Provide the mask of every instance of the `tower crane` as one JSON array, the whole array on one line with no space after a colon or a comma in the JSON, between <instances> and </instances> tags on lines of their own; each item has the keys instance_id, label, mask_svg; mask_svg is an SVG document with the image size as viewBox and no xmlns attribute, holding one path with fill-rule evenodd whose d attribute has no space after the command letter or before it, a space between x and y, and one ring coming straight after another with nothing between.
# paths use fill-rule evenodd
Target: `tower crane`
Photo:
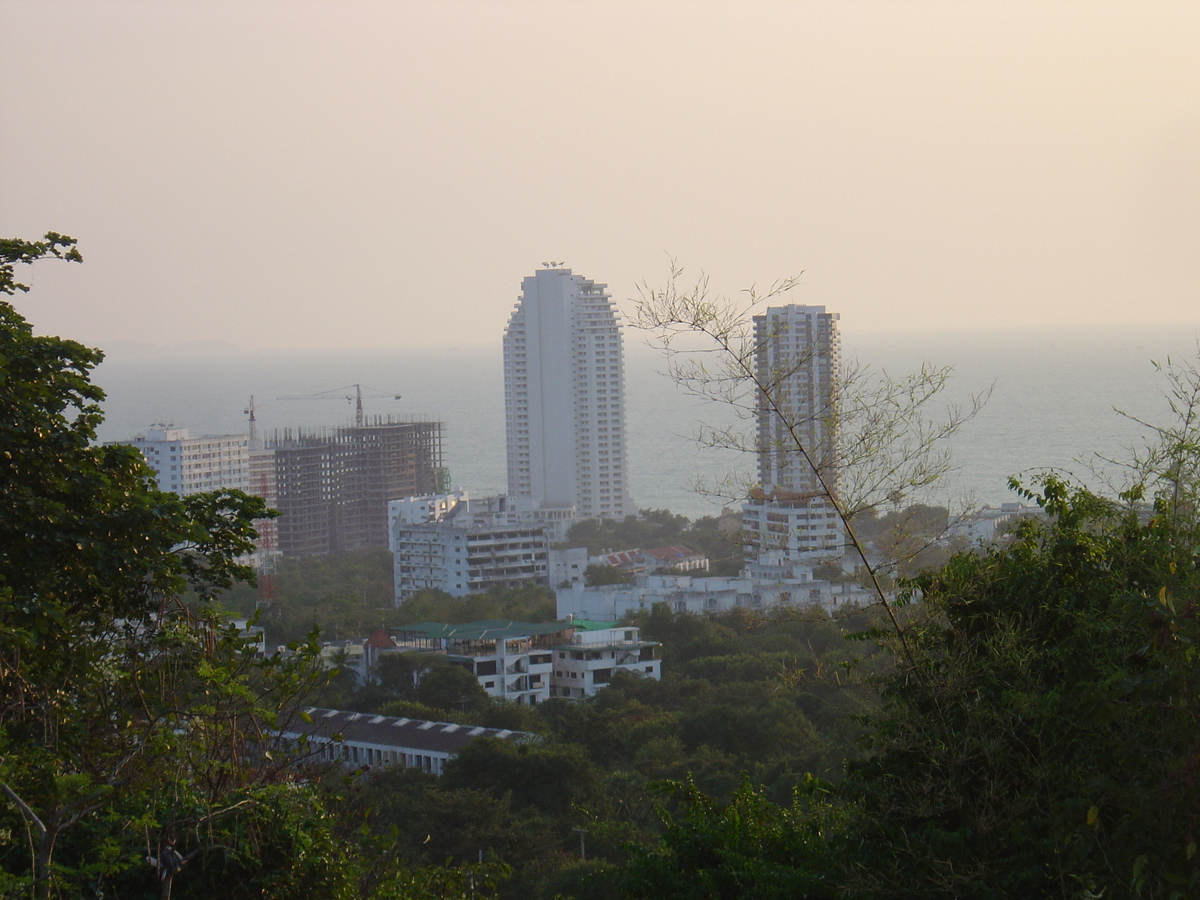
<instances>
[{"instance_id":1,"label":"tower crane","mask_svg":"<svg viewBox=\"0 0 1200 900\"><path fill-rule=\"evenodd\" d=\"M371 399L401 399L401 394L384 392L374 388L367 387L367 391L374 391L374 393L364 393L364 386L356 384L307 395L287 395L277 398L281 400L343 400L356 403L355 424L360 427L364 424L363 401L364 397ZM354 388L354 393L345 393Z\"/></svg>"},{"instance_id":2,"label":"tower crane","mask_svg":"<svg viewBox=\"0 0 1200 900\"><path fill-rule=\"evenodd\" d=\"M251 395L247 406L244 410L243 414L248 416L249 426L249 442L252 449L256 448L257 434L257 429L255 412L266 404L256 404L253 395Z\"/></svg>"}]
</instances>

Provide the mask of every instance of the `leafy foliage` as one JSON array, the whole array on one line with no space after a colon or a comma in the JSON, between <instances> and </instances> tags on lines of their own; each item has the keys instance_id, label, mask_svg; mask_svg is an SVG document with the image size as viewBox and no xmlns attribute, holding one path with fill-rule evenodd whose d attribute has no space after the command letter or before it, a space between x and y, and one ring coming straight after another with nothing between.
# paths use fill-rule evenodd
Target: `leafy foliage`
<instances>
[{"instance_id":1,"label":"leafy foliage","mask_svg":"<svg viewBox=\"0 0 1200 900\"><path fill-rule=\"evenodd\" d=\"M133 448L94 445L103 394L88 378L103 354L72 341L38 335L9 302L0 302L0 578L0 891L6 896L91 896L368 897L487 896L503 867L406 870L396 865L375 872L360 840L347 841L337 802L306 781L279 739L289 717L318 681L316 634L292 643L290 656L258 658L237 628L226 625L209 600L252 574L241 561L253 548L253 520L269 515L261 500L233 490L183 498L157 490L149 471ZM79 261L73 239L50 233L42 242L0 241L0 294L28 290L15 276L16 266L48 257Z\"/></svg>"},{"instance_id":2,"label":"leafy foliage","mask_svg":"<svg viewBox=\"0 0 1200 900\"><path fill-rule=\"evenodd\" d=\"M861 863L860 877L878 896L906 896L919 888L927 896L1072 895L1077 892L1159 896L1181 884L1196 888L1200 873L1191 842L1200 800L1192 775L1198 762L1194 684L1199 672L1194 596L1200 584L1194 522L1174 516L1164 500L1151 509L1125 508L1048 477L1036 499L1053 518L1049 524L1026 522L1012 545L984 556L964 555L910 585L922 605L909 633L917 664L901 666L885 687L885 710L873 733L877 756L853 767L868 839L891 846L885 865Z\"/></svg>"},{"instance_id":3,"label":"leafy foliage","mask_svg":"<svg viewBox=\"0 0 1200 900\"><path fill-rule=\"evenodd\" d=\"M666 828L660 846L639 855L631 865L626 884L627 896L634 898L667 898L671 900L737 900L741 898L829 898L838 896L837 871L826 837L827 822L835 820L836 812L825 797L829 789L812 779L794 793L790 806L782 809L770 803L748 783L743 782L727 804L719 804L699 791L690 780L662 785L662 790L680 800L680 811L674 815L659 807Z\"/></svg>"}]
</instances>

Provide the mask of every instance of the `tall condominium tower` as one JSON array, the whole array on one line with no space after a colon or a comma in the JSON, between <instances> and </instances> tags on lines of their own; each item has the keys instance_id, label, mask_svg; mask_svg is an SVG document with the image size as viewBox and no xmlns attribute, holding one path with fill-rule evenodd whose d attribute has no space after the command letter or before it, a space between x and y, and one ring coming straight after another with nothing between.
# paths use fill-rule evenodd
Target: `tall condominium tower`
<instances>
[{"instance_id":1,"label":"tall condominium tower","mask_svg":"<svg viewBox=\"0 0 1200 900\"><path fill-rule=\"evenodd\" d=\"M509 495L530 497L544 508L574 505L579 517L620 518L635 511L627 493L622 336L617 312L604 286L563 268L547 267L524 279L520 297L507 325L503 345L508 477Z\"/></svg>"},{"instance_id":2,"label":"tall condominium tower","mask_svg":"<svg viewBox=\"0 0 1200 900\"><path fill-rule=\"evenodd\" d=\"M839 492L839 448L836 409L840 346L837 313L828 313L823 306L790 305L768 308L763 315L755 316L756 376L761 386L757 410L757 442L759 485L744 510L743 524L752 545L759 551L781 550L786 558L804 560L842 556L845 531L829 500Z\"/></svg>"}]
</instances>

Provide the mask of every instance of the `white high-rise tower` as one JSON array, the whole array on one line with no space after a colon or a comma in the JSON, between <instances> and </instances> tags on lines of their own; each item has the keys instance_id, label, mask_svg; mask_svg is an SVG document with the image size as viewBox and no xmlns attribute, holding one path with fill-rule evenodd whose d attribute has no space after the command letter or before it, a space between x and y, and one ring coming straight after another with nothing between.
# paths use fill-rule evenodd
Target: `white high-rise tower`
<instances>
[{"instance_id":1,"label":"white high-rise tower","mask_svg":"<svg viewBox=\"0 0 1200 900\"><path fill-rule=\"evenodd\" d=\"M757 402L757 440L759 486L743 510L743 525L751 545L760 553L780 550L787 559L811 561L844 555L844 527L830 501L839 491L839 450L837 409L840 345L838 314L826 312L824 306L791 305L768 308L763 315L754 316L756 379L764 388Z\"/></svg>"},{"instance_id":2,"label":"white high-rise tower","mask_svg":"<svg viewBox=\"0 0 1200 900\"><path fill-rule=\"evenodd\" d=\"M545 507L575 506L578 517L620 518L635 511L627 493L623 350L619 317L605 286L552 265L523 280L521 294L504 334L504 378L509 495L529 498Z\"/></svg>"}]
</instances>

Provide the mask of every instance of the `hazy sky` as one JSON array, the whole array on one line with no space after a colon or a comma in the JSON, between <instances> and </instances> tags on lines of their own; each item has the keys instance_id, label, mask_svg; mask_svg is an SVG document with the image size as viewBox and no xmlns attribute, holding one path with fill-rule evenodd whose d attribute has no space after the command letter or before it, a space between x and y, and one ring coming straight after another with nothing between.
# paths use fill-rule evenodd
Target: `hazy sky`
<instances>
[{"instance_id":1,"label":"hazy sky","mask_svg":"<svg viewBox=\"0 0 1200 900\"><path fill-rule=\"evenodd\" d=\"M1200 3L1192 2L693 2L262 2L0 0L0 235L33 237L51 228L78 237L86 264L37 268L34 293L17 302L37 328L90 342L223 340L266 348L497 341L525 274L551 258L601 282L622 302L641 280L662 282L670 255L728 291L805 270L796 300L840 310L843 330L1172 321L1200 325Z\"/></svg>"}]
</instances>

